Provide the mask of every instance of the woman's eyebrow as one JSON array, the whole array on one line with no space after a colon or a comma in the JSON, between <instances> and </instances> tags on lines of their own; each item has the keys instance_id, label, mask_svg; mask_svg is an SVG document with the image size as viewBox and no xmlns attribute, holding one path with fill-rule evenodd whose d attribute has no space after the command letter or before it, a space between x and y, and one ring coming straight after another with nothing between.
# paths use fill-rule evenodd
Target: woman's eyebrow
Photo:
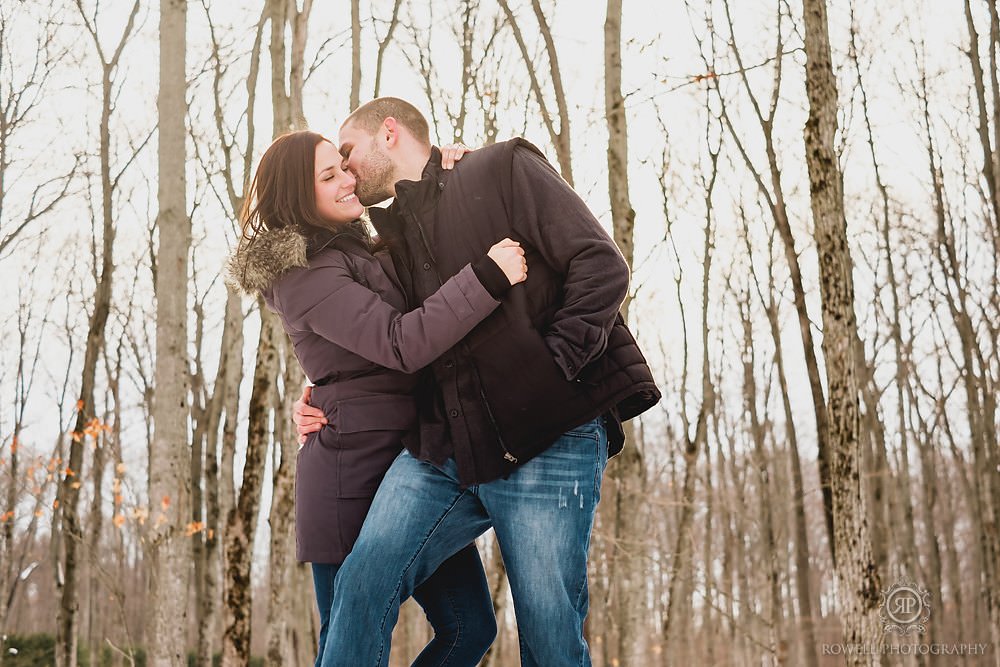
<instances>
[{"instance_id":1,"label":"woman's eyebrow","mask_svg":"<svg viewBox=\"0 0 1000 667\"><path fill-rule=\"evenodd\" d=\"M335 169L341 165L337 164L333 164L321 170L319 173L321 176L327 172Z\"/></svg>"}]
</instances>

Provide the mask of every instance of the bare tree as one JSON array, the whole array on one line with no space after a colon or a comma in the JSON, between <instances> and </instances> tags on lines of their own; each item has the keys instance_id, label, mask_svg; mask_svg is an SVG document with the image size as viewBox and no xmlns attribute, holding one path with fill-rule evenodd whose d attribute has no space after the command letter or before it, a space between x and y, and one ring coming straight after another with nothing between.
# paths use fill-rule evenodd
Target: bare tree
<instances>
[{"instance_id":1,"label":"bare tree","mask_svg":"<svg viewBox=\"0 0 1000 667\"><path fill-rule=\"evenodd\" d=\"M22 436L25 424L28 401L36 380L41 348L49 322L49 315L55 300L53 295L46 303L40 317L33 303L36 268L31 268L28 273L26 282L18 286L19 300L17 315L17 362L14 380L13 425L9 440L5 437L0 446L0 460L6 448L9 458L4 476L6 486L0 518L0 553L3 565L0 569L0 666L5 658L4 642L8 633L10 614L20 588L34 568L25 569L27 550L23 547L19 550L16 543L14 529L19 517L19 506L29 493L35 496L33 511L25 532L18 536L23 546L34 540L39 525L37 511L45 496L46 488L31 489L35 480L21 468L22 455Z\"/></svg>"},{"instance_id":2,"label":"bare tree","mask_svg":"<svg viewBox=\"0 0 1000 667\"><path fill-rule=\"evenodd\" d=\"M160 7L160 85L157 103L159 136L158 147L158 244L155 285L156 301L156 391L153 403L154 437L149 454L149 494L151 521L147 538L151 606L146 632L150 665L177 667L186 663L187 591L189 552L186 530L190 515L190 463L188 449L188 423L190 416L190 374L188 362L188 291L191 224L186 205L186 171L185 164L187 88L185 71L187 3L183 0L162 0Z\"/></svg>"},{"instance_id":3,"label":"bare tree","mask_svg":"<svg viewBox=\"0 0 1000 667\"><path fill-rule=\"evenodd\" d=\"M1000 644L1000 499L1000 484L995 473L1000 467L1000 445L997 434L995 386L991 388L988 366L979 349L977 332L969 314L971 299L967 298L960 276L959 259L955 250L956 240L948 238L943 229L939 254L945 272L954 283L954 297L950 288L946 294L962 342L965 384L973 449L977 513L980 523L980 548L983 571L983 595L990 621L991 637L995 645ZM990 125L993 125L993 140L1000 139L1000 84L997 71L997 52L1000 47L1000 19L995 1L987 1L990 23L987 41L989 70L987 77L983 70L979 44L980 40L973 15L971 0L965 0L965 15L969 38L968 55L973 76L973 91L976 104L978 137L982 152L982 179L985 183L988 205L993 217L994 263L1000 248L1000 143L991 146ZM997 274L996 269L991 274L993 319L998 315ZM995 346L998 326L990 326ZM989 96L992 110L986 105ZM1000 651L996 659L1000 665Z\"/></svg>"},{"instance_id":4,"label":"bare tree","mask_svg":"<svg viewBox=\"0 0 1000 667\"><path fill-rule=\"evenodd\" d=\"M192 484L204 486L204 508L199 500L192 505L192 521L203 526L193 537L196 582L197 660L200 667L210 667L214 648L220 637L221 560L220 542L223 537L225 522L233 502L233 471L242 359L244 317L240 297L232 286L226 284L226 297L217 364L210 391L199 365L195 383L195 444L203 443L203 465L195 462L198 446L192 448ZM198 147L203 142L195 141L195 157L205 170L209 183L214 178L222 178L223 192L211 188L217 194L220 207L227 212L235 231L239 213L246 195L254 150L256 89L259 73L260 53L266 14L262 14L254 29L254 38L248 56L248 72L235 87L245 89L245 110L238 121L245 124L245 147L239 149L237 128L229 128L226 119L226 75L231 67L207 1L202 3L208 23L211 48L208 67L211 73L212 110L213 129L222 163L211 166ZM201 351L200 334L196 344ZM220 463L220 426L222 431Z\"/></svg>"},{"instance_id":5,"label":"bare tree","mask_svg":"<svg viewBox=\"0 0 1000 667\"><path fill-rule=\"evenodd\" d=\"M813 406L816 427L819 468L824 504L824 514L830 553L834 555L832 496L830 485L827 407L812 332L812 323L807 306L805 289L794 236L792 232L774 133L782 82L782 69L786 48L783 26L790 11L786 1L778 2L776 11L777 39L773 58L774 76L766 111L750 83L748 72L752 66L745 63L736 40L729 0L722 0L729 34L720 38L728 45L736 64L734 75L738 76L753 111L753 116L760 128L766 157L766 166L756 166L748 151L746 139L736 128L727 99L718 88L718 81L722 74L709 67L706 81L713 82L725 126L767 206L768 211L780 235L792 285L793 301L798 319L801 341Z\"/></svg>"},{"instance_id":6,"label":"bare tree","mask_svg":"<svg viewBox=\"0 0 1000 667\"><path fill-rule=\"evenodd\" d=\"M635 510L644 486L644 460L634 423L624 423L626 446L616 462L608 469L603 489L602 520L604 530L610 532L609 570L616 573L610 580L613 620L611 625L618 630L614 656L624 664L632 664L641 652L637 642L641 629L641 601L645 575L645 536L642 528L643 514ZM613 237L630 269L634 266L634 236L635 212L631 205L629 187L628 131L624 97L621 90L622 64L622 0L608 0L604 28L605 120L608 132L607 155L608 189L611 208ZM627 322L632 295L628 294L622 306L621 315ZM539 21L544 21L538 8Z\"/></svg>"},{"instance_id":7,"label":"bare tree","mask_svg":"<svg viewBox=\"0 0 1000 667\"><path fill-rule=\"evenodd\" d=\"M300 622L293 612L292 601L298 597L308 595L295 587L303 578L294 576L305 567L295 562L294 507L294 469L298 446L297 437L290 413L293 395L303 385L304 377L292 352L290 341L281 337L281 355L284 367L281 385L283 391L275 393L272 462L272 499L269 518L271 533L269 558L268 625L269 632L267 656L268 664L278 667L288 664L300 664L311 659L316 642L310 636L310 627Z\"/></svg>"},{"instance_id":8,"label":"bare tree","mask_svg":"<svg viewBox=\"0 0 1000 667\"><path fill-rule=\"evenodd\" d=\"M351 0L351 73L350 108L353 112L360 104L361 74L361 39L360 0ZM380 45L380 56L381 54L381 43Z\"/></svg>"},{"instance_id":9,"label":"bare tree","mask_svg":"<svg viewBox=\"0 0 1000 667\"><path fill-rule=\"evenodd\" d=\"M260 304L261 330L249 409L249 425L246 460L238 499L234 508L229 512L224 539L225 568L224 587L224 626L222 663L225 667L248 664L250 656L252 590L251 585L252 550L260 502L260 494L269 435L268 425L278 359L277 340L281 332L275 318Z\"/></svg>"},{"instance_id":10,"label":"bare tree","mask_svg":"<svg viewBox=\"0 0 1000 667\"><path fill-rule=\"evenodd\" d=\"M393 35L399 23L400 11L403 0L394 0L392 11L385 34L382 38L377 38L378 47L377 52L373 97L379 97L382 77L384 57L387 50L392 41ZM360 51L355 53L352 48L352 58L356 58L360 61ZM352 39L354 34L352 21ZM356 77L360 80L360 71ZM360 62L356 67L360 70ZM352 67L352 82L354 76Z\"/></svg>"},{"instance_id":11,"label":"bare tree","mask_svg":"<svg viewBox=\"0 0 1000 667\"><path fill-rule=\"evenodd\" d=\"M704 213L705 219L701 284L702 307L699 334L703 351L701 363L701 397L695 413L689 405L689 335L683 305L680 313L683 341L683 370L680 382L681 406L680 416L682 429L678 436L679 443L683 448L684 473L679 492L679 506L668 574L667 606L662 623L662 634L666 645L665 655L677 649L686 619L691 615L692 573L694 554L694 520L699 457L703 454L709 460L709 423L716 411L716 387L711 373L708 352L710 306L709 289L715 243L715 211L713 205L713 194L718 178L718 160L720 148L712 139L710 118L705 131L708 155L708 174L701 177L704 196ZM667 237L671 235L671 218L667 213L669 196L667 186L667 153L664 147L663 165L660 175L661 195L667 219ZM674 280L678 298L680 296L683 271L678 268ZM680 267L679 255L676 244L671 243L672 252Z\"/></svg>"},{"instance_id":12,"label":"bare tree","mask_svg":"<svg viewBox=\"0 0 1000 667\"><path fill-rule=\"evenodd\" d=\"M556 50L551 29L538 0L531 0L540 35L544 43L557 110L556 117L550 112L534 62L529 53L521 27L507 0L497 0L505 15L521 54L528 73L531 86L542 119L556 153L561 175L572 186L574 182L572 168L572 156L569 112ZM558 129L555 127L558 118Z\"/></svg>"},{"instance_id":13,"label":"bare tree","mask_svg":"<svg viewBox=\"0 0 1000 667\"><path fill-rule=\"evenodd\" d=\"M252 546L260 504L259 498L268 445L272 442L270 423L281 368L279 342L283 334L276 317L258 300L261 324L250 405L247 457L238 500L227 521L225 555L225 628L223 646L223 662L227 665L243 664L249 659L250 633ZM270 48L273 120L273 135L277 136L304 123L304 115L301 107L302 77L293 76L291 81L300 88L289 91L285 85L285 22L291 22L293 37L291 71L302 71L302 58L305 48L305 31L312 5L309 0L299 10L292 0L268 0L264 11L271 26ZM289 517L285 516L281 522L272 519L272 531L282 536L292 529ZM281 483L281 476L291 476L291 465L279 468L278 488L288 493L288 486ZM274 586L281 586L285 572L275 572L272 567ZM279 645L275 650L281 660L290 654ZM288 590L275 591L280 604ZM279 636L285 633L279 628Z\"/></svg>"},{"instance_id":14,"label":"bare tree","mask_svg":"<svg viewBox=\"0 0 1000 667\"><path fill-rule=\"evenodd\" d=\"M98 34L97 17L88 15L81 0L77 0L76 5L101 64L101 115L99 133L101 240L100 269L94 268L97 275L82 370L80 392L68 459L59 491L62 522L63 550L61 577L57 582L61 595L57 624L56 663L59 667L76 665L78 617L78 550L81 544L82 534L78 513L79 486L75 477L83 470L83 443L89 422L95 418L94 389L97 364L103 347L105 329L110 308L114 262L113 253L115 234L113 197L122 174L132 160L116 173L112 174L111 135L110 123L116 94L115 78L122 53L133 31L139 7L138 0L133 5L125 26L111 54L107 55Z\"/></svg>"},{"instance_id":15,"label":"bare tree","mask_svg":"<svg viewBox=\"0 0 1000 667\"><path fill-rule=\"evenodd\" d=\"M60 37L54 9L41 17L35 33L35 50L30 62L25 63L12 52L12 32L25 29L25 24L35 22L39 17L31 16L22 3L0 7L0 60L5 66L0 69L0 167L0 258L13 249L17 241L32 224L50 212L67 195L78 166L76 161L66 172L61 166L56 175L32 184L30 196L26 197L27 208L13 206L19 199L9 202L14 181L7 179L12 167L16 167L14 149L17 138L35 121L39 120L41 105L47 95L50 78L66 54L65 47L60 46ZM42 156L36 155L29 159L37 160Z\"/></svg>"},{"instance_id":16,"label":"bare tree","mask_svg":"<svg viewBox=\"0 0 1000 667\"><path fill-rule=\"evenodd\" d=\"M784 420L784 435L789 455L789 476L791 481L794 564L795 568L795 583L800 633L800 659L807 665L814 667L818 665L817 643L814 627L814 599L810 577L809 541L806 522L805 499L805 488L799 450L798 434L794 422L780 329L780 306L776 298L773 255L774 232L768 237L767 294L766 300L760 286L760 280L751 261L751 267L757 292L764 308L773 345L775 370L778 382ZM752 256L749 237L749 230L745 230L748 256Z\"/></svg>"},{"instance_id":17,"label":"bare tree","mask_svg":"<svg viewBox=\"0 0 1000 667\"><path fill-rule=\"evenodd\" d=\"M294 562L294 467L298 442L288 410L292 401L290 397L304 383L304 376L292 352L290 342L279 327L277 334L279 365L274 369L272 455L273 468L272 483L272 502L269 515L271 539L268 592L268 645L267 656L269 664L277 666L302 662L309 659L314 641L303 641L301 635L309 628L293 614L294 584L302 580L303 565ZM307 29L313 1L305 0L300 10L294 1L289 1L287 19L292 29L292 50L289 65L290 73L288 90L272 88L272 106L275 119L290 119L290 125L283 128L275 124L273 129L275 136L286 131L304 128L307 124L302 104L304 79L295 73L303 71ZM271 54L284 47L272 32ZM273 314L261 308L261 316L273 318ZM275 60L272 55L272 80L276 80L274 73ZM360 65L356 73L360 76Z\"/></svg>"},{"instance_id":18,"label":"bare tree","mask_svg":"<svg viewBox=\"0 0 1000 667\"><path fill-rule=\"evenodd\" d=\"M823 352L829 388L829 417L834 530L838 592L845 644L876 646L881 634L877 621L880 584L872 553L863 489L859 435L859 388L855 355L858 335L853 280L853 263L848 242L841 173L834 152L834 138L837 128L837 87L831 60L828 22L825 0L803 0L806 56L806 89L809 102L809 113L804 132L815 240L819 259L821 297L823 316ZM864 656L854 653L848 659L850 664L880 663L880 655Z\"/></svg>"}]
</instances>

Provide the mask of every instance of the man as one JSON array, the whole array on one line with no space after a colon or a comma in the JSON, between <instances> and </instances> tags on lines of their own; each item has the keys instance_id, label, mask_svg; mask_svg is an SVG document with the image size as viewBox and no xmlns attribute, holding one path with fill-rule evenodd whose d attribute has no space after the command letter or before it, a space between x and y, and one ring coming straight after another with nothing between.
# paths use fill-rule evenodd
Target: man
<instances>
[{"instance_id":1,"label":"man","mask_svg":"<svg viewBox=\"0 0 1000 667\"><path fill-rule=\"evenodd\" d=\"M397 98L379 98L355 110L340 128L341 155L357 180L356 194L365 206L395 198L389 209L371 209L372 222L389 247L412 309L467 263L483 255L496 238L512 237L524 246L529 269L527 281L511 289L496 312L430 367L419 393L420 427L384 479L355 547L339 572L324 665L358 667L387 664L391 634L400 604L442 561L492 526L506 566L517 616L523 666L590 665L583 627L588 607L587 554L606 458L620 451L624 440L621 423L654 406L660 396L644 359L618 312L628 290L628 267L614 243L582 201L531 143L516 139L466 154L453 172L442 170L440 151L430 145L427 122L415 107ZM326 418L299 402L295 415L303 433L322 427Z\"/></svg>"}]
</instances>

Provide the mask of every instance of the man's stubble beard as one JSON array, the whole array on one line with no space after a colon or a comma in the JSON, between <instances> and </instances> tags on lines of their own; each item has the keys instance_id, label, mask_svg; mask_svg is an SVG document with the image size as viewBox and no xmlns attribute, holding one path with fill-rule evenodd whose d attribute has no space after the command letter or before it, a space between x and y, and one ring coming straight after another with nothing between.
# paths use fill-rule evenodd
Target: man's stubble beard
<instances>
[{"instance_id":1,"label":"man's stubble beard","mask_svg":"<svg viewBox=\"0 0 1000 667\"><path fill-rule=\"evenodd\" d=\"M391 187L395 181L395 169L391 160L381 150L374 148L369 154L356 175L357 182L355 188L355 193L362 205L371 206L379 203L393 196Z\"/></svg>"}]
</instances>

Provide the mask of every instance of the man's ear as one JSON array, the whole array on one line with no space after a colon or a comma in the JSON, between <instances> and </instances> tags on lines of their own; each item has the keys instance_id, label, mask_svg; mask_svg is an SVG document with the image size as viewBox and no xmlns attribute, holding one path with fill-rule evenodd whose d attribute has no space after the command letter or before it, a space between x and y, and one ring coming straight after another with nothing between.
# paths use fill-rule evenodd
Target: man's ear
<instances>
[{"instance_id":1,"label":"man's ear","mask_svg":"<svg viewBox=\"0 0 1000 667\"><path fill-rule=\"evenodd\" d=\"M387 148L392 148L397 142L399 137L398 133L399 127L395 118L391 117L387 117L383 122L383 126L380 130L381 134L380 138L384 139Z\"/></svg>"}]
</instances>

